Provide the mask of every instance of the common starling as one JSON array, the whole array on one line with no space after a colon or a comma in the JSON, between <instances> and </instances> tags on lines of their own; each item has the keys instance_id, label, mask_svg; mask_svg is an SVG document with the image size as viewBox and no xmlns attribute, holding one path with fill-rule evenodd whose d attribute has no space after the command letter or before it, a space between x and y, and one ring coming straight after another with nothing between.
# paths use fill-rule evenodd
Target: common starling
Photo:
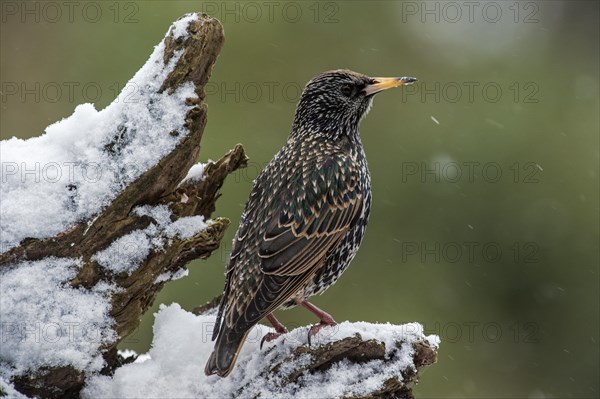
<instances>
[{"instance_id":1,"label":"common starling","mask_svg":"<svg viewBox=\"0 0 600 399\"><path fill-rule=\"evenodd\" d=\"M215 374L224 377L231 372L238 354L250 329L265 316L277 331L264 337L269 341L288 331L271 313L277 309L301 305L319 317L320 323L311 328L308 335L314 334L322 327L337 324L331 316L307 301L309 297L323 292L336 281L356 254L365 232L371 206L371 179L358 130L359 123L370 109L374 94L386 89L412 83L416 78L373 78L348 70L334 70L322 74L309 81L300 97L288 141L256 179L234 240L230 261L227 268L225 286L212 337L217 342L204 370L207 375Z\"/></svg>"}]
</instances>

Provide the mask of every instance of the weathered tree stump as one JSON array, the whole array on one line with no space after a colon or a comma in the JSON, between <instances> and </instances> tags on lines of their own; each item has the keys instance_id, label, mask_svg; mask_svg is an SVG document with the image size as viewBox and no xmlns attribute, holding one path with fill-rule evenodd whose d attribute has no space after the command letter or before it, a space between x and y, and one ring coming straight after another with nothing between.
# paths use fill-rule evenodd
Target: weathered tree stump
<instances>
[{"instance_id":1,"label":"weathered tree stump","mask_svg":"<svg viewBox=\"0 0 600 399\"><path fill-rule=\"evenodd\" d=\"M207 229L187 239L176 237L164 246L164 251L152 252L132 274L109 275L92 258L97 252L110 246L115 240L135 230L144 229L152 222L152 218L130 212L138 205L168 205L174 219L202 214L207 220L214 211L220 188L228 174L245 165L247 160L242 146L238 145L216 162L206 165L201 180L187 180L181 183L198 158L201 139L207 119L204 88L224 41L223 29L218 21L205 15L200 15L187 26L188 34L185 40L175 39L172 31L165 39L164 64L168 63L175 53L183 52L173 70L160 85L160 91L172 92L182 85L193 82L196 96L187 100L195 105L187 112L185 126L190 130L175 149L126 188L95 220L78 223L69 230L47 239L24 239L20 245L0 255L0 270L21 261L36 261L47 257L82 258L84 264L71 283L73 287L91 288L101 281L110 281L121 289L112 295L112 308L110 313L115 322L113 327L118 338L108 346L100 348L107 363L104 372L109 372L119 365L117 345L138 327L140 318L151 305L166 281L157 281L158 276L185 268L186 264L195 259L205 259L217 248L230 221L224 218L218 218L209 222ZM35 369L26 375L15 377L13 381L18 390L28 395L38 395L42 397L77 397L85 379L85 372L69 367ZM115 139L114 147L120 145Z\"/></svg>"}]
</instances>

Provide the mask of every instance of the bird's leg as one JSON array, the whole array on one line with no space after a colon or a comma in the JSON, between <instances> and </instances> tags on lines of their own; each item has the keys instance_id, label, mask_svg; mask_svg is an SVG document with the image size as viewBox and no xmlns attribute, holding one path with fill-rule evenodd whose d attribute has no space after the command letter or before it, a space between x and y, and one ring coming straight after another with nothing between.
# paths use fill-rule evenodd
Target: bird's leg
<instances>
[{"instance_id":1,"label":"bird's leg","mask_svg":"<svg viewBox=\"0 0 600 399\"><path fill-rule=\"evenodd\" d=\"M320 330L322 328L326 326L334 326L338 324L331 315L312 304L305 300L299 302L299 304L320 318L320 323L312 326L309 331L308 338L308 345L311 346L311 337L317 334Z\"/></svg>"},{"instance_id":2,"label":"bird's leg","mask_svg":"<svg viewBox=\"0 0 600 399\"><path fill-rule=\"evenodd\" d=\"M277 319L273 314L274 313L269 313L266 317L276 331L275 333L270 332L265 335L261 340L260 349L262 349L264 342L270 342L274 340L283 334L288 332L287 328L281 323Z\"/></svg>"},{"instance_id":3,"label":"bird's leg","mask_svg":"<svg viewBox=\"0 0 600 399\"><path fill-rule=\"evenodd\" d=\"M277 333L282 334L287 333L288 331L286 327L281 323L277 320L273 313L269 313L266 317L273 327Z\"/></svg>"}]
</instances>

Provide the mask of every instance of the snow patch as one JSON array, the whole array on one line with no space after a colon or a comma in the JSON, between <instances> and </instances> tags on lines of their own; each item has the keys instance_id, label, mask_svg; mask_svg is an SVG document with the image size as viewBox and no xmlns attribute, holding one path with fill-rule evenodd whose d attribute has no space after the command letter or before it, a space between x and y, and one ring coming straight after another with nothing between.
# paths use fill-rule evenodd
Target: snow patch
<instances>
[{"instance_id":1,"label":"snow patch","mask_svg":"<svg viewBox=\"0 0 600 399\"><path fill-rule=\"evenodd\" d=\"M273 365L290 355L295 347L306 343L307 327L298 328L259 349L261 339L270 329L262 325L255 326L250 332L231 375L226 378L204 376L204 366L214 346L211 338L215 317L203 315L197 316L184 310L177 304L162 306L156 315L152 348L147 355L146 360L125 365L117 369L113 377L95 376L89 378L83 393L83 398L139 398L186 398L209 397L231 398L244 397L285 398L294 397L339 397L365 394L381 387L385 380L407 368L414 367L412 360L413 351L412 342L427 341L433 346L439 345L439 338L435 336L425 336L421 325L417 323L401 325L344 322L333 328L324 329L313 339L313 343L323 344L359 334L365 339L376 339L385 343L387 355L391 355L397 341L405 342L396 352L391 362L372 361L359 365L341 361L324 373L302 375L298 383L279 389L277 383L292 368L309 361L308 356L299 358L294 365L285 366L279 372L266 378L258 376L266 365ZM246 388L240 393L241 386Z\"/></svg>"},{"instance_id":2,"label":"snow patch","mask_svg":"<svg viewBox=\"0 0 600 399\"><path fill-rule=\"evenodd\" d=\"M185 277L189 275L189 271L190 270L181 268L174 272L166 272L158 276L154 283L155 284L166 281L171 281L180 279Z\"/></svg>"},{"instance_id":3,"label":"snow patch","mask_svg":"<svg viewBox=\"0 0 600 399\"><path fill-rule=\"evenodd\" d=\"M25 140L14 138L2 141L0 151L2 161L0 195L0 215L2 222L0 229L0 253L5 252L27 237L40 238L52 237L77 223L94 217L131 183L171 151L188 133L184 117L193 105L185 105L185 98L196 97L194 83L188 82L170 95L166 92L158 93L162 83L175 66L182 53L177 51L166 66L163 60L165 46L162 41L155 49L147 62L128 83L118 97L103 110L97 111L93 104L83 104L76 107L72 115L47 127L43 135ZM175 23L174 36L187 36L186 27L196 14L189 14Z\"/></svg>"},{"instance_id":4,"label":"snow patch","mask_svg":"<svg viewBox=\"0 0 600 399\"><path fill-rule=\"evenodd\" d=\"M15 389L13 385L0 376L0 392L2 392L7 396L4 396L8 399L28 399L28 397L22 394ZM1 394L0 397L4 397Z\"/></svg>"},{"instance_id":5,"label":"snow patch","mask_svg":"<svg viewBox=\"0 0 600 399\"><path fill-rule=\"evenodd\" d=\"M95 261L101 266L115 273L125 272L130 275L150 253L154 247L151 240L152 232L158 230L152 225L145 230L137 230L118 239L112 242L109 247L96 253L91 259Z\"/></svg>"},{"instance_id":6,"label":"snow patch","mask_svg":"<svg viewBox=\"0 0 600 399\"><path fill-rule=\"evenodd\" d=\"M204 216L191 216L187 217L180 218L166 227L165 230L166 235L171 238L178 236L182 239L186 239L190 238L199 232L206 229L208 225L204 221Z\"/></svg>"},{"instance_id":7,"label":"snow patch","mask_svg":"<svg viewBox=\"0 0 600 399\"><path fill-rule=\"evenodd\" d=\"M192 166L185 177L180 184L180 185L187 181L192 180L202 180L204 171L207 164L201 163L197 163Z\"/></svg>"},{"instance_id":8,"label":"snow patch","mask_svg":"<svg viewBox=\"0 0 600 399\"><path fill-rule=\"evenodd\" d=\"M197 18L197 15L193 13L187 14L178 19L172 26L171 30L169 31L173 33L174 38L183 37L187 37L187 28L190 22L191 22ZM204 22L204 20L201 20L202 25Z\"/></svg>"},{"instance_id":9,"label":"snow patch","mask_svg":"<svg viewBox=\"0 0 600 399\"><path fill-rule=\"evenodd\" d=\"M100 283L91 290L72 288L69 282L77 273L80 261L72 259L47 258L41 261L23 262L2 273L0 283L0 318L2 322L2 345L0 345L0 376L5 378L44 366L50 367L71 365L80 370L99 371L105 363L97 349L102 345L113 341L116 337L110 327L114 321L109 315L110 304L107 293L116 289L105 283Z\"/></svg>"},{"instance_id":10,"label":"snow patch","mask_svg":"<svg viewBox=\"0 0 600 399\"><path fill-rule=\"evenodd\" d=\"M206 229L207 225L203 216L194 216L178 218L175 222L171 222L171 212L167 205L150 206L146 205L134 208L133 212L141 216L148 216L155 220L147 228L134 231L116 240L107 248L97 253L92 257L98 264L114 273L120 273L124 272L129 275L139 267L152 251L161 251L164 247L165 240L171 242L173 238L187 239Z\"/></svg>"}]
</instances>

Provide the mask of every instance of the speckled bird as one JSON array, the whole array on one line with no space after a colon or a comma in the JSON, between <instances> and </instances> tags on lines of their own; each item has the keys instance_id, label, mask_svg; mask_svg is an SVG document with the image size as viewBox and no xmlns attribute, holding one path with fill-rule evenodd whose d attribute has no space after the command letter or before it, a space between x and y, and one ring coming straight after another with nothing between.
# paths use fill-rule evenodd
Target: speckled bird
<instances>
[{"instance_id":1,"label":"speckled bird","mask_svg":"<svg viewBox=\"0 0 600 399\"><path fill-rule=\"evenodd\" d=\"M413 83L416 78L373 78L348 70L336 70L323 73L308 82L300 98L287 142L256 179L233 242L231 257L226 272L226 280L212 339L216 341L214 350L207 363L205 373L225 377L231 372L238 354L250 329L266 316L276 331L266 335L262 341L271 341L288 330L272 315L275 310L300 305L316 315L321 322L309 329L309 338L323 327L336 325L332 316L307 301L311 296L322 293L340 277L356 254L364 235L371 207L371 179L358 129L359 123L370 109L374 94L386 89Z\"/></svg>"}]
</instances>

